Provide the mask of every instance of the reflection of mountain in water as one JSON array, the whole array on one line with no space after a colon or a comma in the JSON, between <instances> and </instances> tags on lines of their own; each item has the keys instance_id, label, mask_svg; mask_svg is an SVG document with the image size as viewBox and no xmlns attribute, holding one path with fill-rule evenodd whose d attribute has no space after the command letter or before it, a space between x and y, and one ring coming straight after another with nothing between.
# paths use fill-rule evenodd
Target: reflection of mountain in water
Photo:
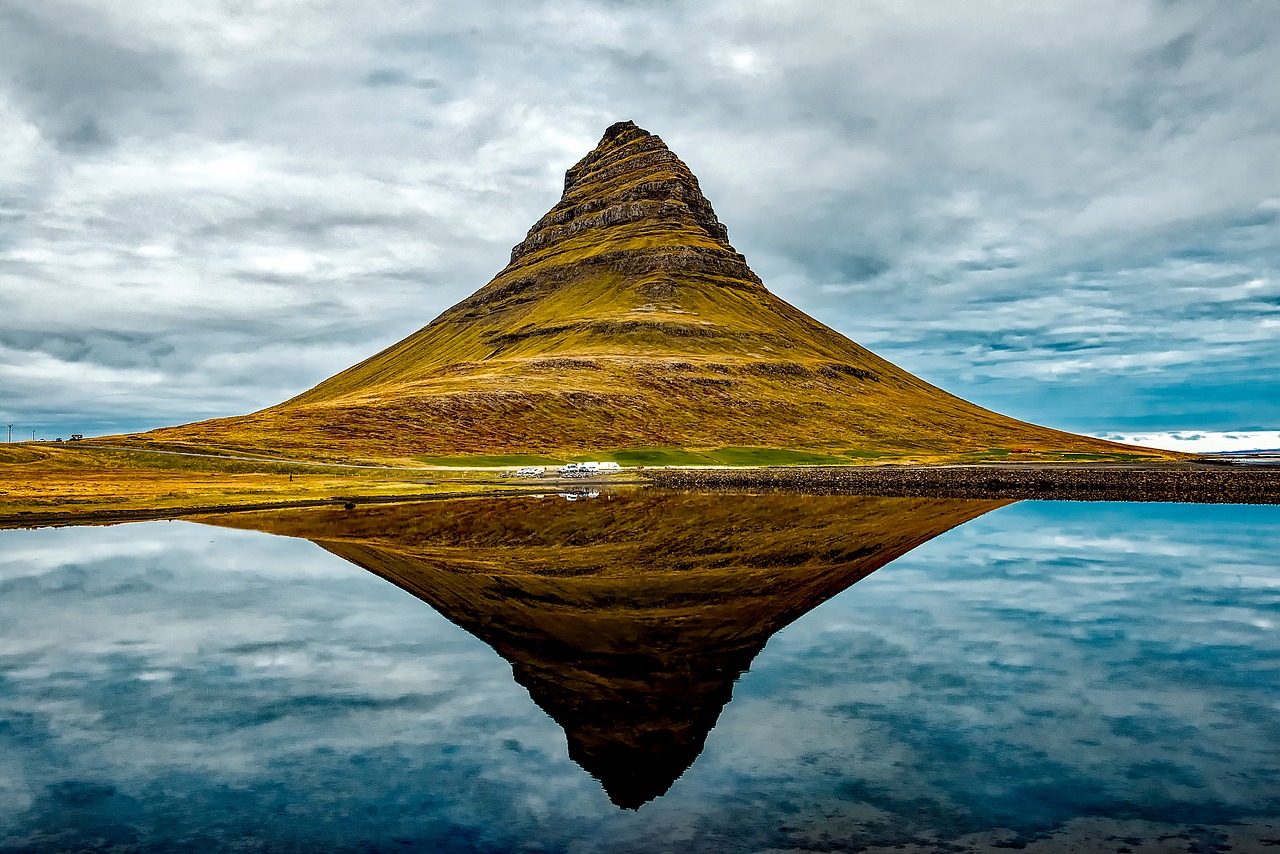
<instances>
[{"instance_id":1,"label":"reflection of mountain in water","mask_svg":"<svg viewBox=\"0 0 1280 854\"><path fill-rule=\"evenodd\" d=\"M570 757L600 781L616 805L633 809L664 793L698 756L737 679L776 631L885 564L935 536L1008 502L993 501L802 495L707 495L638 493L574 502L529 497L467 500L340 509L267 511L206 518L208 523L306 538L403 588L485 642L511 663L515 678L566 732Z\"/></svg>"}]
</instances>

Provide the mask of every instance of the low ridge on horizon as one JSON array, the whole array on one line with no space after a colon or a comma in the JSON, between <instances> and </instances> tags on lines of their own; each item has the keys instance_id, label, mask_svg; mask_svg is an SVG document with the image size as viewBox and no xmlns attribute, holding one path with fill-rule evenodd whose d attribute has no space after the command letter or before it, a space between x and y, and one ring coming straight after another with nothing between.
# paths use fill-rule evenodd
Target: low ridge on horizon
<instances>
[{"instance_id":1,"label":"low ridge on horizon","mask_svg":"<svg viewBox=\"0 0 1280 854\"><path fill-rule=\"evenodd\" d=\"M292 399L255 413L151 431L128 439L148 444L331 458L366 459L514 454L561 454L641 448L784 448L853 456L950 457L994 449L1062 453L1178 456L1041 427L995 413L936 388L859 345L770 293L734 247L694 175L660 138L625 120L609 127L596 147L566 172L562 198L512 250L509 264L485 286L439 315L419 331Z\"/></svg>"}]
</instances>

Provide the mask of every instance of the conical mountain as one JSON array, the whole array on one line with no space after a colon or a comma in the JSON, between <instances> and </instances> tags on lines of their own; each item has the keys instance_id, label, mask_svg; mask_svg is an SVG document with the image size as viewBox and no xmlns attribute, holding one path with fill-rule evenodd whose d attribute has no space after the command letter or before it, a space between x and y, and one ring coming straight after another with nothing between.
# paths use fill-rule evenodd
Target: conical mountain
<instances>
[{"instance_id":1,"label":"conical mountain","mask_svg":"<svg viewBox=\"0 0 1280 854\"><path fill-rule=\"evenodd\" d=\"M355 457L592 451L654 446L710 449L742 446L945 456L994 448L1105 452L1132 449L1016 421L947 394L870 352L770 293L733 246L692 172L658 137L624 121L609 128L595 149L567 171L562 198L512 251L510 262L492 281L409 337L283 404L243 417L223 419L151 432L146 439L247 450Z\"/></svg>"},{"instance_id":2,"label":"conical mountain","mask_svg":"<svg viewBox=\"0 0 1280 854\"><path fill-rule=\"evenodd\" d=\"M669 494L648 491L570 502L549 498L474 499L341 509L288 510L219 515L199 520L210 524L301 537L398 585L483 641L511 664L514 678L565 731L569 756L599 781L616 805L633 809L666 792L700 754L738 679L774 633L877 569L933 537L1008 502L983 500L792 495Z\"/></svg>"}]
</instances>

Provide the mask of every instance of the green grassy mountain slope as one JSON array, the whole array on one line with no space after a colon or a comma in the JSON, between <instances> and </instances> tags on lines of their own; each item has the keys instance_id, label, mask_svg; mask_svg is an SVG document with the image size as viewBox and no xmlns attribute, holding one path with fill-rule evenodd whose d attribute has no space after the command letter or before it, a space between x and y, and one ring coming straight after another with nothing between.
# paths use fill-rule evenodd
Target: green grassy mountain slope
<instances>
[{"instance_id":1,"label":"green grassy mountain slope","mask_svg":"<svg viewBox=\"0 0 1280 854\"><path fill-rule=\"evenodd\" d=\"M276 453L378 458L508 453L560 453L644 447L769 447L914 455L957 455L994 448L1063 452L1113 452L1133 449L1015 421L945 393L877 356L771 294L733 247L692 172L657 137L625 121L609 128L596 148L567 172L563 197L512 251L510 263L487 285L402 341L284 403L250 415L152 431L146 441Z\"/></svg>"}]
</instances>

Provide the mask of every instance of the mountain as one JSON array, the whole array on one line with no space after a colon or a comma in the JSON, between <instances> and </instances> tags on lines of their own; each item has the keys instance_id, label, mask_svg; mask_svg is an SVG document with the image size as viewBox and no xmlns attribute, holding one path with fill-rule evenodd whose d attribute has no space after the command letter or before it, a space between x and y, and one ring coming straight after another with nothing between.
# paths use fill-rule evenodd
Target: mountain
<instances>
[{"instance_id":1,"label":"mountain","mask_svg":"<svg viewBox=\"0 0 1280 854\"><path fill-rule=\"evenodd\" d=\"M333 508L225 514L197 520L209 524L304 538L406 590L493 648L511 664L514 678L565 731L569 756L599 781L616 805L633 809L665 793L698 756L738 680L774 633L882 566L949 529L1010 502L985 500L791 495L672 494L647 490L568 502L555 497L480 499L363 507L354 512Z\"/></svg>"},{"instance_id":2,"label":"mountain","mask_svg":"<svg viewBox=\"0 0 1280 854\"><path fill-rule=\"evenodd\" d=\"M804 449L851 455L949 455L1017 450L1112 454L1136 449L1019 422L950 395L886 361L770 293L734 248L693 173L659 138L626 121L611 126L593 151L567 171L562 198L512 251L510 262L493 280L412 335L284 403L249 415L153 431L142 436L146 442L313 456L369 458L523 453L564 454L644 447L716 448L753 447Z\"/></svg>"}]
</instances>

